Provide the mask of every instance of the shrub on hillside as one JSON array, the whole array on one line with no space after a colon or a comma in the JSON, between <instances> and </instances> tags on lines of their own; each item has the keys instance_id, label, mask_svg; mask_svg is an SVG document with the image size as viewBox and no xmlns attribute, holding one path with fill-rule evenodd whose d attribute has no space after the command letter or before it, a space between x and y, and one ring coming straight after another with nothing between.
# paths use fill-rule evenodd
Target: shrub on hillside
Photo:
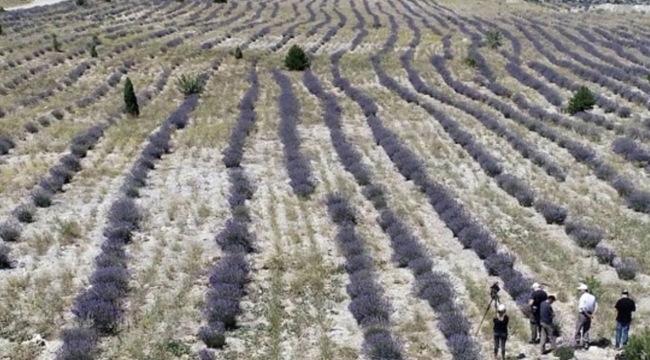
<instances>
[{"instance_id":1,"label":"shrub on hillside","mask_svg":"<svg viewBox=\"0 0 650 360\"><path fill-rule=\"evenodd\" d=\"M650 354L650 329L646 327L641 331L637 333L630 336L628 344L625 347L623 351L626 360L643 360L647 359L647 354Z\"/></svg>"},{"instance_id":2,"label":"shrub on hillside","mask_svg":"<svg viewBox=\"0 0 650 360\"><path fill-rule=\"evenodd\" d=\"M64 344L57 354L57 359L64 360L69 360L92 359L96 356L97 349L96 346L98 339L97 335L93 330L85 328L75 328L73 329L64 329L61 333L61 338Z\"/></svg>"},{"instance_id":3,"label":"shrub on hillside","mask_svg":"<svg viewBox=\"0 0 650 360\"><path fill-rule=\"evenodd\" d=\"M16 218L16 219L22 223L30 223L34 221L34 215L35 209L33 205L29 204L25 204L18 206L12 213Z\"/></svg>"},{"instance_id":4,"label":"shrub on hillside","mask_svg":"<svg viewBox=\"0 0 650 360\"><path fill-rule=\"evenodd\" d=\"M206 345L207 347L215 349L221 349L226 343L225 337L223 332L209 327L202 327L199 331L198 336Z\"/></svg>"},{"instance_id":5,"label":"shrub on hillside","mask_svg":"<svg viewBox=\"0 0 650 360\"><path fill-rule=\"evenodd\" d=\"M15 145L15 143L9 138L5 136L0 136L0 155L4 155L8 153Z\"/></svg>"},{"instance_id":6,"label":"shrub on hillside","mask_svg":"<svg viewBox=\"0 0 650 360\"><path fill-rule=\"evenodd\" d=\"M371 328L366 331L364 335L365 340L363 346L364 353L368 356L369 359L385 359L402 360L402 345L391 335L389 330L379 327L376 328Z\"/></svg>"},{"instance_id":7,"label":"shrub on hillside","mask_svg":"<svg viewBox=\"0 0 650 360\"><path fill-rule=\"evenodd\" d=\"M476 59L470 56L468 56L463 59L463 63L468 66L473 68L477 68L478 67L478 63Z\"/></svg>"},{"instance_id":8,"label":"shrub on hillside","mask_svg":"<svg viewBox=\"0 0 650 360\"><path fill-rule=\"evenodd\" d=\"M241 48L238 46L237 46L234 51L233 54L236 59L241 59L243 58L243 54Z\"/></svg>"},{"instance_id":9,"label":"shrub on hillside","mask_svg":"<svg viewBox=\"0 0 650 360\"><path fill-rule=\"evenodd\" d=\"M76 5L79 6L85 6L86 4L86 0L75 0Z\"/></svg>"},{"instance_id":10,"label":"shrub on hillside","mask_svg":"<svg viewBox=\"0 0 650 360\"><path fill-rule=\"evenodd\" d=\"M31 193L31 197L33 202L36 207L46 208L52 205L52 192L43 188L37 188Z\"/></svg>"},{"instance_id":11,"label":"shrub on hillside","mask_svg":"<svg viewBox=\"0 0 650 360\"><path fill-rule=\"evenodd\" d=\"M5 222L0 225L0 239L6 242L12 242L20 240L21 230L18 224L14 222Z\"/></svg>"},{"instance_id":12,"label":"shrub on hillside","mask_svg":"<svg viewBox=\"0 0 650 360\"><path fill-rule=\"evenodd\" d=\"M293 45L290 49L285 59L285 65L288 70L295 71L302 71L308 68L310 64L309 60L306 54L302 48L297 45Z\"/></svg>"},{"instance_id":13,"label":"shrub on hillside","mask_svg":"<svg viewBox=\"0 0 650 360\"><path fill-rule=\"evenodd\" d=\"M615 257L615 253L612 249L602 246L597 246L594 250L594 251L599 263L602 264L611 265L613 260Z\"/></svg>"},{"instance_id":14,"label":"shrub on hillside","mask_svg":"<svg viewBox=\"0 0 650 360\"><path fill-rule=\"evenodd\" d=\"M10 252L10 248L8 246L4 245L0 245L0 269L10 269L12 266L11 261L9 256Z\"/></svg>"},{"instance_id":15,"label":"shrub on hillside","mask_svg":"<svg viewBox=\"0 0 650 360\"><path fill-rule=\"evenodd\" d=\"M181 93L183 93L186 98L194 94L200 94L203 90L205 84L203 80L200 76L196 76L192 77L191 76L187 76L183 74L180 78L177 79L176 83L177 87Z\"/></svg>"},{"instance_id":16,"label":"shrub on hillside","mask_svg":"<svg viewBox=\"0 0 650 360\"><path fill-rule=\"evenodd\" d=\"M557 224L562 225L567 217L567 210L555 204L549 202L543 201L539 201L541 202L536 202L534 206L537 211L543 215L545 219L548 224Z\"/></svg>"},{"instance_id":17,"label":"shrub on hillside","mask_svg":"<svg viewBox=\"0 0 650 360\"><path fill-rule=\"evenodd\" d=\"M215 4L216 3L227 3L227 0L213 0Z\"/></svg>"},{"instance_id":18,"label":"shrub on hillside","mask_svg":"<svg viewBox=\"0 0 650 360\"><path fill-rule=\"evenodd\" d=\"M97 58L98 56L97 50L96 49L96 45L91 43L89 51L92 58Z\"/></svg>"},{"instance_id":19,"label":"shrub on hillside","mask_svg":"<svg viewBox=\"0 0 650 360\"><path fill-rule=\"evenodd\" d=\"M595 248L599 244L603 237L602 232L597 229L591 228L579 222L575 221L568 221L565 225L565 233L574 239L578 245L583 248Z\"/></svg>"},{"instance_id":20,"label":"shrub on hillside","mask_svg":"<svg viewBox=\"0 0 650 360\"><path fill-rule=\"evenodd\" d=\"M570 100L567 108L567 112L572 115L582 111L586 111L592 109L596 103L595 97L594 93L585 86L581 86L578 90Z\"/></svg>"},{"instance_id":21,"label":"shrub on hillside","mask_svg":"<svg viewBox=\"0 0 650 360\"><path fill-rule=\"evenodd\" d=\"M487 33L486 38L486 42L488 47L492 49L497 49L502 46L502 35L500 31L496 30L492 30Z\"/></svg>"},{"instance_id":22,"label":"shrub on hillside","mask_svg":"<svg viewBox=\"0 0 650 360\"><path fill-rule=\"evenodd\" d=\"M502 253L497 253L490 256L485 259L484 265L490 276L497 276L502 273L507 269L512 269L514 265L515 260L514 256L508 253L500 252Z\"/></svg>"},{"instance_id":23,"label":"shrub on hillside","mask_svg":"<svg viewBox=\"0 0 650 360\"><path fill-rule=\"evenodd\" d=\"M634 260L630 259L622 259L615 267L618 277L623 280L634 280L638 271L638 265Z\"/></svg>"},{"instance_id":24,"label":"shrub on hillside","mask_svg":"<svg viewBox=\"0 0 650 360\"><path fill-rule=\"evenodd\" d=\"M561 360L570 360L574 358L574 355L575 351L572 347L566 346L562 346L557 348L553 351L553 355Z\"/></svg>"},{"instance_id":25,"label":"shrub on hillside","mask_svg":"<svg viewBox=\"0 0 650 360\"><path fill-rule=\"evenodd\" d=\"M125 109L128 114L135 117L139 116L139 107L137 99L132 82L127 76L124 89L124 97Z\"/></svg>"}]
</instances>

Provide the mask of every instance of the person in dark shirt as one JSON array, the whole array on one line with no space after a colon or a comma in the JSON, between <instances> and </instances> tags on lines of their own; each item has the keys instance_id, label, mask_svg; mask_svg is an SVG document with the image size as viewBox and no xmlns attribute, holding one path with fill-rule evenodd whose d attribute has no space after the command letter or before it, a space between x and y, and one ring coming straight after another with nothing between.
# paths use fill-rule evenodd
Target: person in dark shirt
<instances>
[{"instance_id":1,"label":"person in dark shirt","mask_svg":"<svg viewBox=\"0 0 650 360\"><path fill-rule=\"evenodd\" d=\"M542 302L540 305L540 324L542 331L540 335L541 339L541 353L545 355L546 351L545 347L547 340L551 345L551 351L555 349L556 345L555 342L555 338L553 329L554 311L552 305L555 300L555 296L552 295L547 297L546 301Z\"/></svg>"},{"instance_id":2,"label":"person in dark shirt","mask_svg":"<svg viewBox=\"0 0 650 360\"><path fill-rule=\"evenodd\" d=\"M632 312L636 311L635 301L629 298L629 293L627 290L623 290L621 297L614 306L617 311L616 326L616 331L615 348L620 349L621 345L625 346L628 341L629 330L632 319Z\"/></svg>"},{"instance_id":3,"label":"person in dark shirt","mask_svg":"<svg viewBox=\"0 0 650 360\"><path fill-rule=\"evenodd\" d=\"M532 292L528 303L531 308L531 316L530 320L531 336L529 343L532 344L538 343L541 336L540 315L540 307L541 303L547 299L547 294L541 287L540 283L534 283L532 286L533 292Z\"/></svg>"},{"instance_id":4,"label":"person in dark shirt","mask_svg":"<svg viewBox=\"0 0 650 360\"><path fill-rule=\"evenodd\" d=\"M508 335L508 329L509 317L505 314L506 310L505 306L502 303L498 308L493 320L494 326L493 325L494 337L494 358L497 359L498 355L499 347L501 350L501 355L503 360L507 359L506 358L505 353L505 346Z\"/></svg>"}]
</instances>

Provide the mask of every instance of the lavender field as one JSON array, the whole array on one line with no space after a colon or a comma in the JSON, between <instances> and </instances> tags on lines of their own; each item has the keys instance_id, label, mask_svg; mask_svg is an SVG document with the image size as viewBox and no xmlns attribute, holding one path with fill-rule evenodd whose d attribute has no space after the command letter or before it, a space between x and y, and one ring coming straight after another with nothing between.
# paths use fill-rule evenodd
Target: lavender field
<instances>
[{"instance_id":1,"label":"lavender field","mask_svg":"<svg viewBox=\"0 0 650 360\"><path fill-rule=\"evenodd\" d=\"M632 333L650 324L650 158L650 21L640 12L576 11L569 6L519 1L345 0L183 0L87 0L0 12L0 359L77 360L256 359L475 360L492 358L492 321L481 322L494 281L501 286L500 298L512 320L508 354L540 358L538 346L530 346L526 304L532 282L541 282L559 299L555 306L564 344L573 337L579 282L589 283L600 301L591 339L613 339L616 314L613 305L625 287L638 302ZM311 61L306 71L288 71L284 58L294 45L302 47ZM584 86L594 93L595 107L571 112L570 99ZM127 114L123 90L129 77L139 104L139 117ZM579 359L614 359L615 349L594 347L578 353ZM186 77L200 80L204 91L184 95L177 81ZM0 0L7 9L25 0Z\"/></svg>"}]
</instances>

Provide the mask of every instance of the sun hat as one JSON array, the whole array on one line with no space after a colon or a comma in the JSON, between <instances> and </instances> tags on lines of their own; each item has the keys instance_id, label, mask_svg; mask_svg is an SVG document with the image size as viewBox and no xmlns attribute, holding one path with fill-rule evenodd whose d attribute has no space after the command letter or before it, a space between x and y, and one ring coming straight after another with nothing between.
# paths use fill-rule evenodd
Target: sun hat
<instances>
[{"instance_id":1,"label":"sun hat","mask_svg":"<svg viewBox=\"0 0 650 360\"><path fill-rule=\"evenodd\" d=\"M587 285L582 283L582 284L579 285L578 289L581 290L586 290L584 291L588 290L588 286Z\"/></svg>"},{"instance_id":2,"label":"sun hat","mask_svg":"<svg viewBox=\"0 0 650 360\"><path fill-rule=\"evenodd\" d=\"M501 304L498 307L498 312L505 312L506 310L506 309L505 305Z\"/></svg>"},{"instance_id":3,"label":"sun hat","mask_svg":"<svg viewBox=\"0 0 650 360\"><path fill-rule=\"evenodd\" d=\"M541 287L539 283L536 282L532 284L531 288L534 289L539 289Z\"/></svg>"},{"instance_id":4,"label":"sun hat","mask_svg":"<svg viewBox=\"0 0 650 360\"><path fill-rule=\"evenodd\" d=\"M629 293L627 289L624 289L621 294L628 295L629 295Z\"/></svg>"}]
</instances>

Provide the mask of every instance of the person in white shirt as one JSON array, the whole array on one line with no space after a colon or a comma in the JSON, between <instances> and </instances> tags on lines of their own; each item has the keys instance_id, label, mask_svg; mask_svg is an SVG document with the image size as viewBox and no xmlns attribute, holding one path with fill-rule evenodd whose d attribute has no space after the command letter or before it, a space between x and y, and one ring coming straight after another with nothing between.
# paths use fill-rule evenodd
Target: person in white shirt
<instances>
[{"instance_id":1,"label":"person in white shirt","mask_svg":"<svg viewBox=\"0 0 650 360\"><path fill-rule=\"evenodd\" d=\"M594 317L597 311L598 305L595 296L589 292L588 286L584 284L580 284L578 288L581 293L579 301L579 310L578 319L576 327L576 332L574 337L576 346L578 347L582 346L584 349L588 349L589 345L589 331Z\"/></svg>"}]
</instances>

